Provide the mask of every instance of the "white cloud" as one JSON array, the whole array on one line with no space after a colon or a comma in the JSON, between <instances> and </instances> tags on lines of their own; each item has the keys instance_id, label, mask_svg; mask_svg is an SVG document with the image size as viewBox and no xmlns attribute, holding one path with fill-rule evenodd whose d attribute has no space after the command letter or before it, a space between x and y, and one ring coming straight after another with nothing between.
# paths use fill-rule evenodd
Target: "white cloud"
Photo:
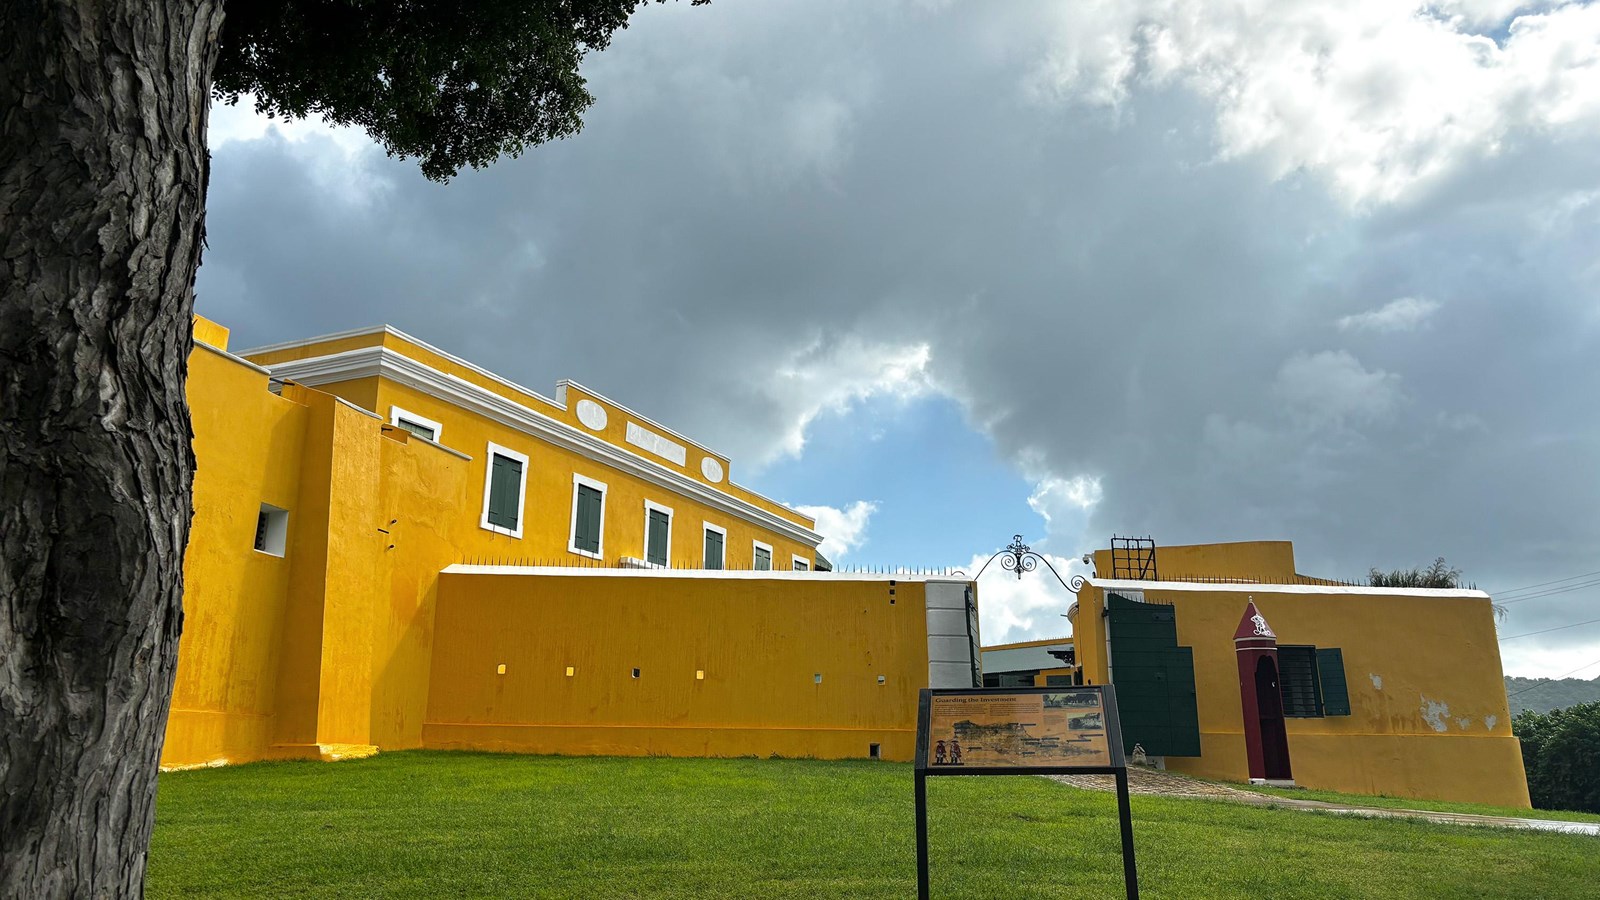
<instances>
[{"instance_id":1,"label":"white cloud","mask_svg":"<svg viewBox=\"0 0 1600 900\"><path fill-rule=\"evenodd\" d=\"M871 342L853 335L830 343L819 338L793 352L785 362L775 367L758 389L783 417L783 425L775 443L755 460L758 466L782 455L799 456L804 449L806 428L823 412L843 412L855 403L882 396L906 402L937 391L929 376L930 347L925 343L899 345Z\"/></svg>"},{"instance_id":2,"label":"white cloud","mask_svg":"<svg viewBox=\"0 0 1600 900\"><path fill-rule=\"evenodd\" d=\"M825 537L818 550L835 563L866 542L869 522L878 505L874 501L857 500L843 510L825 505L795 507L799 512L816 519L816 531Z\"/></svg>"},{"instance_id":3,"label":"white cloud","mask_svg":"<svg viewBox=\"0 0 1600 900\"><path fill-rule=\"evenodd\" d=\"M1080 475L1071 478L1049 477L1037 481L1034 491L1027 499L1029 506L1045 520L1047 526L1064 516L1066 512L1085 513L1101 500L1102 489L1098 478Z\"/></svg>"},{"instance_id":4,"label":"white cloud","mask_svg":"<svg viewBox=\"0 0 1600 900\"><path fill-rule=\"evenodd\" d=\"M1336 322L1341 331L1370 331L1382 333L1389 333L1415 330L1423 325L1441 305L1438 301L1414 297L1403 297L1392 301L1379 308L1342 317Z\"/></svg>"},{"instance_id":5,"label":"white cloud","mask_svg":"<svg viewBox=\"0 0 1600 900\"><path fill-rule=\"evenodd\" d=\"M1298 353L1288 359L1279 370L1274 387L1275 392L1299 420L1315 425L1331 425L1341 427L1350 422L1369 422L1386 418L1402 401L1399 376L1379 370L1368 370L1352 355L1344 351L1324 351L1313 354Z\"/></svg>"},{"instance_id":6,"label":"white cloud","mask_svg":"<svg viewBox=\"0 0 1600 900\"><path fill-rule=\"evenodd\" d=\"M1569 129L1592 137L1600 125L1600 6L1579 4L1517 4L1492 0L1446 4L1365 0L1334 4L1309 0L1249 0L1224 4L1202 0L1149 0L1114 4L1059 4L1048 50L1025 87L1031 96L1054 96L1089 105L1120 107L1136 86L1183 87L1215 103L1215 138L1220 158L1256 155L1280 178L1308 169L1326 175L1344 200L1353 206L1394 201L1473 158L1496 155L1519 129ZM1502 44L1478 31L1503 25L1508 35Z\"/></svg>"}]
</instances>

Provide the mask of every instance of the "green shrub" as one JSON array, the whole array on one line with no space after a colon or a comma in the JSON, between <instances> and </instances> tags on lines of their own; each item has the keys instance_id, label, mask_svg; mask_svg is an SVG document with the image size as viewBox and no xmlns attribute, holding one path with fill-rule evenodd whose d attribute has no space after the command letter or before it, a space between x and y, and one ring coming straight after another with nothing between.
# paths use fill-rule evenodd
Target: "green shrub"
<instances>
[{"instance_id":1,"label":"green shrub","mask_svg":"<svg viewBox=\"0 0 1600 900\"><path fill-rule=\"evenodd\" d=\"M1513 729L1520 741L1532 803L1536 808L1600 812L1600 702L1591 702L1541 714L1530 711L1523 712L1513 720Z\"/></svg>"}]
</instances>

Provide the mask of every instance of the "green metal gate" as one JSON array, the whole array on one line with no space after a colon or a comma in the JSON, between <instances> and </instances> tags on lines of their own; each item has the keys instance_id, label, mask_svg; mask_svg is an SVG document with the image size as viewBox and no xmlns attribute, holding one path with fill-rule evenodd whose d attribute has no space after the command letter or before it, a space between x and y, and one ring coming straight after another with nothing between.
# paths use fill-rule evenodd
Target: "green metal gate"
<instances>
[{"instance_id":1,"label":"green metal gate","mask_svg":"<svg viewBox=\"0 0 1600 900\"><path fill-rule=\"evenodd\" d=\"M1107 597L1111 676L1116 689L1125 753L1138 744L1151 756L1200 756L1200 746L1192 648L1177 646L1175 608L1169 605L1138 602L1111 592Z\"/></svg>"}]
</instances>

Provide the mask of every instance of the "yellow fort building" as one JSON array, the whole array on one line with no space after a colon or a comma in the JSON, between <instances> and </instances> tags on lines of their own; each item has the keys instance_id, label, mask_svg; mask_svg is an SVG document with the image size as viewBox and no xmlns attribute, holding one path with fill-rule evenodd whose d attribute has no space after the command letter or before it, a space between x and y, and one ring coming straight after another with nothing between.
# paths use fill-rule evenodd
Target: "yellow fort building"
<instances>
[{"instance_id":1,"label":"yellow fort building","mask_svg":"<svg viewBox=\"0 0 1600 900\"><path fill-rule=\"evenodd\" d=\"M1519 744L1511 733L1490 597L1477 590L1370 589L1299 576L1288 542L1100 550L1068 611L1073 637L979 650L976 585L969 577L828 572L813 519L733 482L729 458L571 381L546 397L384 326L232 354L225 327L197 318L188 379L197 467L180 658L162 763L173 768L279 758L333 759L420 747L567 753L911 759L920 688L1113 683L1128 746L1171 770L1227 780L1282 781L1315 788L1528 806Z\"/></svg>"},{"instance_id":2,"label":"yellow fort building","mask_svg":"<svg viewBox=\"0 0 1600 900\"><path fill-rule=\"evenodd\" d=\"M574 383L563 382L549 399L392 329L381 327L231 354L226 328L199 318L188 376L197 465L179 666L163 763L183 767L270 758L361 756L383 749L442 747L580 753L911 758L918 689L971 683L977 668L976 596L966 579L821 573L813 519L732 482L729 459Z\"/></svg>"},{"instance_id":3,"label":"yellow fort building","mask_svg":"<svg viewBox=\"0 0 1600 900\"><path fill-rule=\"evenodd\" d=\"M1491 600L1482 590L1412 589L1344 584L1297 574L1292 545L1284 540L1154 548L1153 542L1117 542L1093 555L1094 575L1081 580L1069 614L1072 638L984 648L985 680L992 684L1115 684L1126 751L1142 750L1156 765L1181 773L1222 780L1288 784L1347 792L1474 802L1525 808L1530 804L1519 744L1511 729Z\"/></svg>"}]
</instances>

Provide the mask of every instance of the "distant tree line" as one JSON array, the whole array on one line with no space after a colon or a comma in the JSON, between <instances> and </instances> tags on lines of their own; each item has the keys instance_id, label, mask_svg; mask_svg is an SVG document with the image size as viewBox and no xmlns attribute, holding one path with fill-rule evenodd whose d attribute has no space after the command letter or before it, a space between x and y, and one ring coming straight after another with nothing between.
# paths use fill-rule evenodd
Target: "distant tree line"
<instances>
[{"instance_id":1,"label":"distant tree line","mask_svg":"<svg viewBox=\"0 0 1600 900\"><path fill-rule=\"evenodd\" d=\"M1513 720L1513 729L1520 741L1532 805L1539 809L1580 811L1600 813L1600 702L1590 702L1543 714L1525 710Z\"/></svg>"},{"instance_id":2,"label":"distant tree line","mask_svg":"<svg viewBox=\"0 0 1600 900\"><path fill-rule=\"evenodd\" d=\"M1567 678L1558 680L1504 676L1510 714L1514 717L1525 711L1544 713L1585 703L1600 701L1600 678L1591 679Z\"/></svg>"}]
</instances>

